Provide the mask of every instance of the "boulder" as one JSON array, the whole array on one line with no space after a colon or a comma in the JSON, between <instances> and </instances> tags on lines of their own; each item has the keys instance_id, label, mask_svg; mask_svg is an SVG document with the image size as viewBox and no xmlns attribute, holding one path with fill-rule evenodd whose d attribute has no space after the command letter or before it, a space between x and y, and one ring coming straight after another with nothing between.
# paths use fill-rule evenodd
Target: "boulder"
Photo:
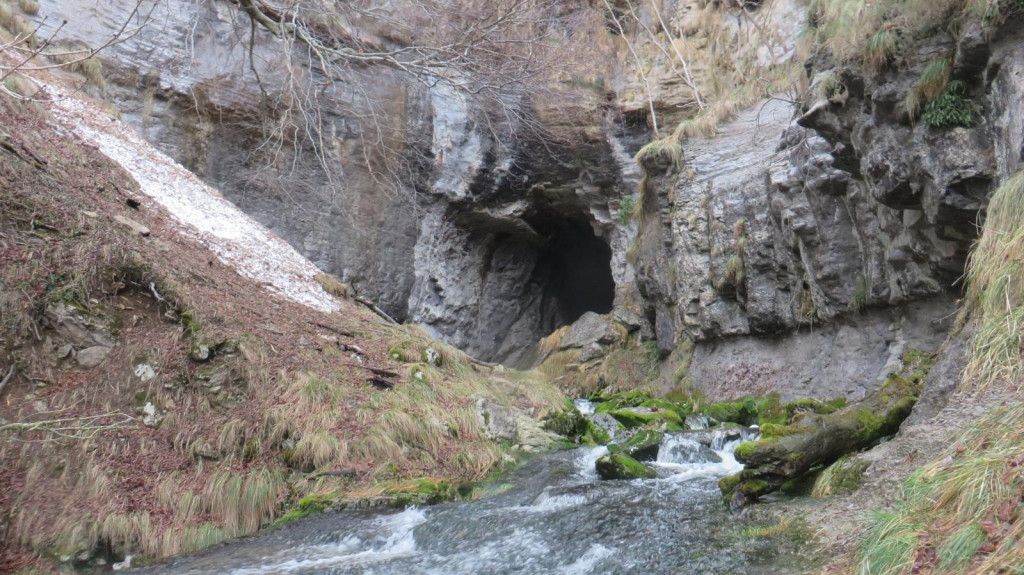
<instances>
[{"instance_id":1,"label":"boulder","mask_svg":"<svg viewBox=\"0 0 1024 575\"><path fill-rule=\"evenodd\" d=\"M517 433L516 419L511 409L489 398L479 397L475 404L477 418L481 423L485 434L490 440L507 441L516 441Z\"/></svg>"},{"instance_id":2,"label":"boulder","mask_svg":"<svg viewBox=\"0 0 1024 575\"><path fill-rule=\"evenodd\" d=\"M598 475L603 479L633 479L656 478L658 474L653 470L642 463L622 453L606 455L598 459L595 464Z\"/></svg>"},{"instance_id":3,"label":"boulder","mask_svg":"<svg viewBox=\"0 0 1024 575\"><path fill-rule=\"evenodd\" d=\"M619 453L627 455L636 460L641 461L654 461L658 459L658 455L661 444L664 437L664 433L660 431L650 430L644 430L635 434L623 443L610 446L609 449L612 454Z\"/></svg>"},{"instance_id":4,"label":"boulder","mask_svg":"<svg viewBox=\"0 0 1024 575\"><path fill-rule=\"evenodd\" d=\"M111 347L97 346L94 346L78 351L75 357L79 366L86 369L97 367L105 361L111 350Z\"/></svg>"},{"instance_id":5,"label":"boulder","mask_svg":"<svg viewBox=\"0 0 1024 575\"><path fill-rule=\"evenodd\" d=\"M562 349L577 348L584 348L592 344L608 345L619 341L621 336L614 323L608 316L602 316L593 312L587 312L580 317L571 327L569 331L560 341Z\"/></svg>"}]
</instances>

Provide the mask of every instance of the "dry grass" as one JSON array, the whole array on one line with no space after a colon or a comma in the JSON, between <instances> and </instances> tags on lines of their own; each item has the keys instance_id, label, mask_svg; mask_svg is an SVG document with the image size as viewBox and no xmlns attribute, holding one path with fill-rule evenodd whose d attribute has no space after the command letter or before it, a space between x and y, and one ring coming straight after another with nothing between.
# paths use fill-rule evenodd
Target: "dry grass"
<instances>
[{"instance_id":1,"label":"dry grass","mask_svg":"<svg viewBox=\"0 0 1024 575\"><path fill-rule=\"evenodd\" d=\"M916 42L933 35L938 31L946 31L954 35L969 20L995 22L1022 6L1014 0L858 0L813 0L808 8L818 44L828 50L837 63L861 62L870 72L879 72L898 60L902 54L909 52Z\"/></svg>"},{"instance_id":2,"label":"dry grass","mask_svg":"<svg viewBox=\"0 0 1024 575\"><path fill-rule=\"evenodd\" d=\"M1020 391L1024 366L1021 354L1024 344L1024 227L1024 170L1006 181L995 193L990 202L984 231L969 260L967 278L966 316L976 320L976 329L971 341L971 356L964 382L972 387L987 388L996 385L1011 385Z\"/></svg>"},{"instance_id":3,"label":"dry grass","mask_svg":"<svg viewBox=\"0 0 1024 575\"><path fill-rule=\"evenodd\" d=\"M320 273L315 276L315 281L328 293L336 297L343 298L353 297L354 293L350 285L343 282L333 275L325 273Z\"/></svg>"},{"instance_id":4,"label":"dry grass","mask_svg":"<svg viewBox=\"0 0 1024 575\"><path fill-rule=\"evenodd\" d=\"M20 9L27 14L31 16L34 16L38 14L40 7L38 0L18 0L17 3Z\"/></svg>"},{"instance_id":5,"label":"dry grass","mask_svg":"<svg viewBox=\"0 0 1024 575\"><path fill-rule=\"evenodd\" d=\"M13 150L29 150L47 163L42 170L30 158L0 152L0 369L16 363L18 376L5 388L0 417L10 422L38 418L36 401L71 418L118 412L135 418L138 400L165 406L168 416L159 428L148 428L133 420L125 429L73 438L42 432L0 435L0 514L8 520L0 545L0 565L10 553L79 554L111 543L116 552L163 556L196 550L268 525L292 497L313 489L345 497L385 482L428 476L455 482L481 478L503 459L500 447L485 437L473 406L477 397L487 397L539 417L562 406L565 397L539 374L500 373L475 363L459 351L432 341L423 330L389 326L358 305L336 314L322 314L282 300L218 262L216 257L179 235L170 217L137 193L130 179L91 148L83 148L52 130L45 115L0 96L0 118ZM104 366L87 371L51 355L62 341L42 320L47 303L74 305L87 318L112 326L117 342ZM187 357L191 342L240 339L239 352L198 364ZM285 461L290 450L292 466L328 471L353 469L356 477L310 481ZM115 213L143 221L154 233L147 239L107 223ZM381 390L368 383L372 370L395 373L392 390ZM144 383L133 372L141 360L160 366L155 378ZM398 342L407 346L410 364L391 361L386 351ZM439 353L438 365L420 362L428 346ZM124 204L125 196L143 199L143 209L135 211ZM162 303L149 296L151 282L170 303ZM212 373L226 376L214 392L209 382Z\"/></svg>"},{"instance_id":6,"label":"dry grass","mask_svg":"<svg viewBox=\"0 0 1024 575\"><path fill-rule=\"evenodd\" d=\"M51 62L62 65L65 69L83 76L86 80L87 84L101 90L105 90L106 85L103 73L103 64L97 56L86 57L91 53L89 46L80 42L61 42L54 47L46 50L45 54Z\"/></svg>"},{"instance_id":7,"label":"dry grass","mask_svg":"<svg viewBox=\"0 0 1024 575\"><path fill-rule=\"evenodd\" d=\"M892 511L875 518L855 557L858 573L867 574L913 572L942 572L1015 573L1024 565L1024 490L1024 403L1014 402L985 414L936 460L913 475L904 486L902 499ZM969 260L967 298L963 317L972 319L975 325L968 366L961 385L964 391L1001 389L1019 393L1024 376L1021 335L1024 318L1024 210L1024 171L1007 180L993 196L983 234Z\"/></svg>"}]
</instances>

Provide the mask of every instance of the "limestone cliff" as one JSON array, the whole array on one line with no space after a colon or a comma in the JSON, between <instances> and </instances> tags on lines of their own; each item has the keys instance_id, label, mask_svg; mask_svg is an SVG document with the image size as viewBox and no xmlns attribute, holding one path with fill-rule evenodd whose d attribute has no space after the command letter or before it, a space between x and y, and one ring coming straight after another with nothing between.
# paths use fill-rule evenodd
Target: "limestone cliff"
<instances>
[{"instance_id":1,"label":"limestone cliff","mask_svg":"<svg viewBox=\"0 0 1024 575\"><path fill-rule=\"evenodd\" d=\"M1021 162L1021 41L1011 22L991 32L938 33L892 66L870 75L857 66L835 66L800 42L808 22L805 5L791 0L751 3L741 9L718 2L570 2L553 9L548 33L560 43L564 64L545 81L551 90L495 102L386 67L371 65L352 71L352 83L330 83L320 91L325 130L282 137L275 127L289 120L268 81L310 70L301 56L282 54L280 40L251 26L232 2L163 2L141 33L107 51L107 94L128 122L318 264L353 285L399 319L413 323L483 359L529 363L534 342L590 311L609 314L642 340L656 340L663 355L697 341L689 382L725 394L781 389L794 396L859 396L875 388L905 348L936 349L945 336L964 264L990 191ZM903 104L924 70L938 55L947 59L981 114L972 127L936 128L913 120ZM59 20L73 15L62 34L96 45L125 15L79 2L43 1L42 14ZM405 27L370 18L347 23L353 33L376 45L402 46L414 41L410 8L399 1L390 16L411 18ZM676 124L684 160L638 171L629 158L647 141L670 132ZM643 175L640 218L629 217Z\"/></svg>"}]
</instances>

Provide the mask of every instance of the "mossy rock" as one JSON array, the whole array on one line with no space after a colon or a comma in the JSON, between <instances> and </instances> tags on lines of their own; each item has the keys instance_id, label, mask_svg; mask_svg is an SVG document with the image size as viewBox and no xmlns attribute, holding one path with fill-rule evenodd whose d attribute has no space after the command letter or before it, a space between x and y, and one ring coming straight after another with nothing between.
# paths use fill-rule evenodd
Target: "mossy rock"
<instances>
[{"instance_id":1,"label":"mossy rock","mask_svg":"<svg viewBox=\"0 0 1024 575\"><path fill-rule=\"evenodd\" d=\"M275 526L284 524L302 518L321 513L332 505L335 500L331 496L311 494L300 499L296 506L284 515L274 522Z\"/></svg>"},{"instance_id":2,"label":"mossy rock","mask_svg":"<svg viewBox=\"0 0 1024 575\"><path fill-rule=\"evenodd\" d=\"M576 438L587 434L588 430L588 421L577 408L573 407L560 413L554 414L545 419L542 427L547 430L569 438Z\"/></svg>"},{"instance_id":3,"label":"mossy rock","mask_svg":"<svg viewBox=\"0 0 1024 575\"><path fill-rule=\"evenodd\" d=\"M832 495L842 495L851 493L859 489L863 483L863 476L870 463L863 461L859 461L844 457L829 466L821 473L817 477L813 484L812 495L816 497L824 497Z\"/></svg>"},{"instance_id":4,"label":"mossy rock","mask_svg":"<svg viewBox=\"0 0 1024 575\"><path fill-rule=\"evenodd\" d=\"M630 429L638 427L646 427L663 426L669 430L683 430L683 421L679 414L674 411L668 410L652 411L648 412L639 410L648 408L626 408L608 413L621 423L625 428Z\"/></svg>"},{"instance_id":5,"label":"mossy rock","mask_svg":"<svg viewBox=\"0 0 1024 575\"><path fill-rule=\"evenodd\" d=\"M588 445L606 445L610 442L612 438L607 432L596 425L591 421L587 419L587 431L581 439L581 442Z\"/></svg>"},{"instance_id":6,"label":"mossy rock","mask_svg":"<svg viewBox=\"0 0 1024 575\"><path fill-rule=\"evenodd\" d=\"M429 505L452 500L458 495L458 490L443 480L424 478L405 483L393 485L384 490L384 494L395 496L395 503L400 506L417 505Z\"/></svg>"},{"instance_id":7,"label":"mossy rock","mask_svg":"<svg viewBox=\"0 0 1024 575\"><path fill-rule=\"evenodd\" d=\"M846 406L845 398L825 402L809 398L795 400L785 404L784 408L786 412L787 418L791 421L800 414L809 413L824 415L833 413Z\"/></svg>"},{"instance_id":8,"label":"mossy rock","mask_svg":"<svg viewBox=\"0 0 1024 575\"><path fill-rule=\"evenodd\" d=\"M664 432L653 430L643 430L633 435L630 439L623 443L611 446L609 449L611 453L623 453L639 461L653 461L657 460L658 452L664 436Z\"/></svg>"},{"instance_id":9,"label":"mossy rock","mask_svg":"<svg viewBox=\"0 0 1024 575\"><path fill-rule=\"evenodd\" d=\"M742 425L750 425L758 422L758 411L756 402L751 396L740 400L728 402L720 402L712 405L707 409L706 414L720 422L730 422Z\"/></svg>"},{"instance_id":10,"label":"mossy rock","mask_svg":"<svg viewBox=\"0 0 1024 575\"><path fill-rule=\"evenodd\" d=\"M600 390L591 396L591 401L596 402L595 412L604 413L610 413L624 408L641 406L645 402L652 400L649 392L637 391L613 394L605 394L603 390Z\"/></svg>"},{"instance_id":11,"label":"mossy rock","mask_svg":"<svg viewBox=\"0 0 1024 575\"><path fill-rule=\"evenodd\" d=\"M597 472L602 479L634 479L657 478L657 473L653 470L642 463L622 453L611 454L606 455L598 459L595 465Z\"/></svg>"}]
</instances>

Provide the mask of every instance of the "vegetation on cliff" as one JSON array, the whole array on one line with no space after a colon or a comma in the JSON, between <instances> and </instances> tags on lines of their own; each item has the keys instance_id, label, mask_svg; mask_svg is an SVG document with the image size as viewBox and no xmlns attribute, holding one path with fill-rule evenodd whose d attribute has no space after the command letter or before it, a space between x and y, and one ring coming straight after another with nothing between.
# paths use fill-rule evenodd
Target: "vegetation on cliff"
<instances>
[{"instance_id":1,"label":"vegetation on cliff","mask_svg":"<svg viewBox=\"0 0 1024 575\"><path fill-rule=\"evenodd\" d=\"M904 484L901 497L891 509L877 512L852 561L857 574L886 575L907 572L938 572L1013 573L1024 564L1024 513L1024 433L1020 425L1024 410L1019 394L1024 376L1022 354L1024 302L1024 170L1007 180L992 197L984 231L969 264L964 319L974 321L969 362L960 390L961 394L984 394L994 399L988 404L1001 405L985 414L938 458L915 473Z\"/></svg>"}]
</instances>

